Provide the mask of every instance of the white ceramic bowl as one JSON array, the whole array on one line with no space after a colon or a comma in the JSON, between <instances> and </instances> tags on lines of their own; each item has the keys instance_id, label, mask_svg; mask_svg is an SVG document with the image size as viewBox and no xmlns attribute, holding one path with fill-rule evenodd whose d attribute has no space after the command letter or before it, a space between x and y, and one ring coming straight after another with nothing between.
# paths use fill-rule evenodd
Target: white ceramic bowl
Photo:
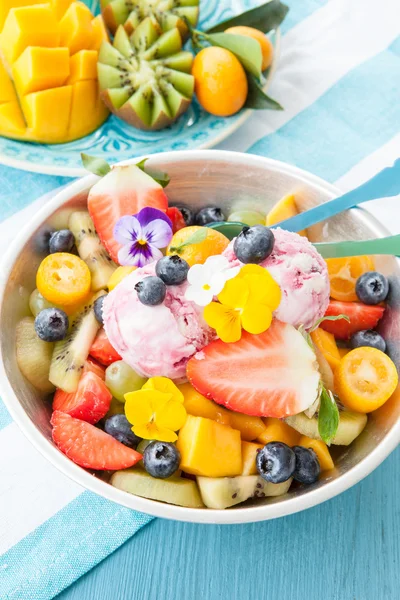
<instances>
[{"instance_id":1,"label":"white ceramic bowl","mask_svg":"<svg viewBox=\"0 0 400 600\"><path fill-rule=\"evenodd\" d=\"M47 224L59 227L65 226L69 213L78 206L84 207L87 193L97 178L89 174L62 190L42 208L20 233L4 258L0 271L0 375L1 395L13 418L30 441L58 469L85 488L124 506L160 517L191 522L227 524L261 521L284 516L313 506L337 495L361 480L380 464L397 445L400 435L400 400L397 394L371 417L364 432L350 447L337 449L335 457L336 468L324 476L314 485L307 488L297 488L284 496L250 503L223 511L184 508L141 498L119 490L76 465L60 452L51 441L50 414L50 403L40 396L19 372L15 357L15 326L19 319L28 313L28 298L35 285L35 274L42 257L37 248L38 235ZM207 150L188 152L173 152L152 156L148 165L168 171L172 179L167 191L171 202L183 202L195 207L215 203L227 209L251 206L265 212L286 193L294 192L303 209L328 200L340 193L335 187L304 171L277 161L245 154ZM379 237L387 233L378 222L362 209L355 209L311 229L310 235L313 240L361 239ZM377 268L391 277L391 298L380 329L387 339L390 354L399 367L400 360L400 294L398 282L399 266L398 261L391 257L378 260Z\"/></svg>"}]
</instances>

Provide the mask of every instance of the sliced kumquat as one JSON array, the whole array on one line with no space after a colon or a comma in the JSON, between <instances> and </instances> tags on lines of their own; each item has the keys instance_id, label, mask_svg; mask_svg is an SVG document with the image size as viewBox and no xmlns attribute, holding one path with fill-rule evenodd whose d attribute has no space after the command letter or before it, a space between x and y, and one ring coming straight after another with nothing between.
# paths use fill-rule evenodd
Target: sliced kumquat
<instances>
[{"instance_id":1,"label":"sliced kumquat","mask_svg":"<svg viewBox=\"0 0 400 600\"><path fill-rule=\"evenodd\" d=\"M44 298L50 302L62 306L66 306L77 305L85 301L90 292L91 286L91 276L89 268L83 260L73 254L65 253L54 253L46 257L41 263L37 272L36 280L37 288Z\"/></svg>"},{"instance_id":2,"label":"sliced kumquat","mask_svg":"<svg viewBox=\"0 0 400 600\"><path fill-rule=\"evenodd\" d=\"M333 299L340 301L357 301L357 296L355 290L356 281L365 272L374 270L374 263L372 258L368 256L356 256L344 258L330 259L326 260L329 276L331 289L330 294Z\"/></svg>"},{"instance_id":3,"label":"sliced kumquat","mask_svg":"<svg viewBox=\"0 0 400 600\"><path fill-rule=\"evenodd\" d=\"M363 413L372 412L384 404L392 395L398 384L398 375L396 367L391 359L380 350L370 347L360 347L351 351L343 357L336 373L336 390L342 403L351 410Z\"/></svg>"}]
</instances>

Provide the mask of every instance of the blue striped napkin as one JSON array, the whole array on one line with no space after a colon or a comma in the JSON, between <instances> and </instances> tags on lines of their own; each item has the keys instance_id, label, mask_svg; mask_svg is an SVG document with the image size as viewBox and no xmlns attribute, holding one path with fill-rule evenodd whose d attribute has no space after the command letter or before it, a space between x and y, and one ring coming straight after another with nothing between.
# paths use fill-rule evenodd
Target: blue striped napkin
<instances>
[{"instance_id":1,"label":"blue striped napkin","mask_svg":"<svg viewBox=\"0 0 400 600\"><path fill-rule=\"evenodd\" d=\"M358 185L400 155L400 22L398 18L398 0L380 0L378 25L376 0L287 0L291 10L284 24L281 58L278 71L269 92L286 107L283 113L256 112L243 127L220 146L225 149L245 151L286 161L311 171L346 190ZM0 504L2 517L0 521L0 600L49 600L104 558L149 521L150 517L123 508L86 491L64 477L32 448L19 431L0 400ZM35 199L65 183L68 179L31 174L0 166L0 252L12 240L20 228L46 199ZM400 232L400 218L392 200L370 208L394 232ZM241 6L249 7L262 1L242 0Z\"/></svg>"}]
</instances>

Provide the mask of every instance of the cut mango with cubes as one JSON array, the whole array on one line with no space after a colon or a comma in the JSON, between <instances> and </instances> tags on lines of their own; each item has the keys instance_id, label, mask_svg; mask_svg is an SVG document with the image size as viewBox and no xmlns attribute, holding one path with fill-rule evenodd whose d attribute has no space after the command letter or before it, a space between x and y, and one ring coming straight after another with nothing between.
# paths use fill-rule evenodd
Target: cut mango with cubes
<instances>
[{"instance_id":1,"label":"cut mango with cubes","mask_svg":"<svg viewBox=\"0 0 400 600\"><path fill-rule=\"evenodd\" d=\"M85 136L97 129L108 116L108 110L100 99L97 77L98 48L108 37L101 17L94 17L84 3L71 0L51 0L41 4L28 0L5 0L6 14L1 6L0 19L4 17L4 25L0 38L0 135L21 140L45 143L63 143Z\"/></svg>"},{"instance_id":2,"label":"cut mango with cubes","mask_svg":"<svg viewBox=\"0 0 400 600\"><path fill-rule=\"evenodd\" d=\"M240 475L242 470L241 441L240 432L210 419L188 415L185 425L180 429L176 445L181 454L181 463L180 468L186 473L208 477L220 477Z\"/></svg>"}]
</instances>

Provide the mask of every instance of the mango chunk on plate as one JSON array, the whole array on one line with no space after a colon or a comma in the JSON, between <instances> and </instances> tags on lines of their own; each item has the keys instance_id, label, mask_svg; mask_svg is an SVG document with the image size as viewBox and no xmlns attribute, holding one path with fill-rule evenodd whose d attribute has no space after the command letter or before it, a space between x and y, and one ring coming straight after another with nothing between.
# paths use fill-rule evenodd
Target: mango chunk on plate
<instances>
[{"instance_id":1,"label":"mango chunk on plate","mask_svg":"<svg viewBox=\"0 0 400 600\"><path fill-rule=\"evenodd\" d=\"M49 4L43 4L14 8L10 10L6 19L2 33L0 35L0 49L8 65L12 65L16 60L28 46L55 47L59 46L60 38L59 27L53 11Z\"/></svg>"},{"instance_id":2,"label":"mango chunk on plate","mask_svg":"<svg viewBox=\"0 0 400 600\"><path fill-rule=\"evenodd\" d=\"M25 95L34 92L45 90L49 88L58 87L62 85L68 77L70 70L68 49L63 47L55 48L36 47L28 46L14 64L12 69L12 73L15 85L20 95Z\"/></svg>"},{"instance_id":3,"label":"mango chunk on plate","mask_svg":"<svg viewBox=\"0 0 400 600\"><path fill-rule=\"evenodd\" d=\"M97 60L98 54L96 50L87 50L85 49L78 52L69 58L69 75L67 83L74 83L78 81L91 80L97 80Z\"/></svg>"}]
</instances>

